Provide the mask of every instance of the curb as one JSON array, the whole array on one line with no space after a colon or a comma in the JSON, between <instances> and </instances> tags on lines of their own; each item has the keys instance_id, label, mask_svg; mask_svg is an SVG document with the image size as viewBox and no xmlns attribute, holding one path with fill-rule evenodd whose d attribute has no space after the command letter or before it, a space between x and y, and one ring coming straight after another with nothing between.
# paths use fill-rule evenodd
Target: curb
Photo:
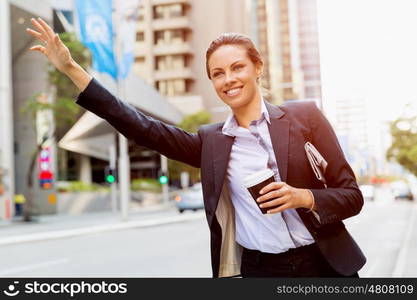
<instances>
[{"instance_id":1,"label":"curb","mask_svg":"<svg viewBox=\"0 0 417 300\"><path fill-rule=\"evenodd\" d=\"M136 228L143 228L155 226L201 219L206 215L201 212L197 212L190 215L182 215L142 221L132 221L122 222L104 225L97 225L86 228L81 228L62 230L50 231L33 234L26 234L14 237L0 239L0 246L31 242L35 242L48 240L65 238L84 235L127 229Z\"/></svg>"}]
</instances>

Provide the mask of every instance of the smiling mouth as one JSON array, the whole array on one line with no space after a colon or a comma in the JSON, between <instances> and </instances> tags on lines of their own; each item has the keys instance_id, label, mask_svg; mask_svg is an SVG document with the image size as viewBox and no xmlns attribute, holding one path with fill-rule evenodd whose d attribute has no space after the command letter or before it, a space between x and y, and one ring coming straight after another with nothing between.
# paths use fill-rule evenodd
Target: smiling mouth
<instances>
[{"instance_id":1,"label":"smiling mouth","mask_svg":"<svg viewBox=\"0 0 417 300\"><path fill-rule=\"evenodd\" d=\"M239 94L241 91L243 87L244 86L239 86L241 87L236 87L228 90L223 92L229 97L233 97Z\"/></svg>"}]
</instances>

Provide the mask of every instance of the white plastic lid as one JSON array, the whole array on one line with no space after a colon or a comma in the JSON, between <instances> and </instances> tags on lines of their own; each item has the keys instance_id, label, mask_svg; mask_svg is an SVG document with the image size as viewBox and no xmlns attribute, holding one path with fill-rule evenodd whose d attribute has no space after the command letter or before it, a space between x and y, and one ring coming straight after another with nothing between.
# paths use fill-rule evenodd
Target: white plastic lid
<instances>
[{"instance_id":1,"label":"white plastic lid","mask_svg":"<svg viewBox=\"0 0 417 300\"><path fill-rule=\"evenodd\" d=\"M270 169L269 168L254 173L244 178L244 186L247 188L251 187L258 184L274 175L274 172Z\"/></svg>"}]
</instances>

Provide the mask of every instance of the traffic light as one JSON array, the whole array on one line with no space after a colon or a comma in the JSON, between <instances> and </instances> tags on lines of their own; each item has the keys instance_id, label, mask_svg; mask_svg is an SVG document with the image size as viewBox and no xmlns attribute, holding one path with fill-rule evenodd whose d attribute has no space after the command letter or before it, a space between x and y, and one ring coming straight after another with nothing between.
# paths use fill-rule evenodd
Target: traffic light
<instances>
[{"instance_id":1,"label":"traffic light","mask_svg":"<svg viewBox=\"0 0 417 300\"><path fill-rule=\"evenodd\" d=\"M116 181L116 170L111 168L108 165L105 169L105 179L106 183L111 184L115 183Z\"/></svg>"},{"instance_id":2,"label":"traffic light","mask_svg":"<svg viewBox=\"0 0 417 300\"><path fill-rule=\"evenodd\" d=\"M168 176L163 172L162 172L159 177L159 182L162 184L167 184L168 182Z\"/></svg>"}]
</instances>

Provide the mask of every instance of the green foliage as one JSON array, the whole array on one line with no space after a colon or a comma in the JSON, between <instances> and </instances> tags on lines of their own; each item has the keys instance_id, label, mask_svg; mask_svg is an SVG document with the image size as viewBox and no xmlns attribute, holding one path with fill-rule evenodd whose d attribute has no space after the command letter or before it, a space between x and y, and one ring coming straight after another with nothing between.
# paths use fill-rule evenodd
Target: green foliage
<instances>
[{"instance_id":1,"label":"green foliage","mask_svg":"<svg viewBox=\"0 0 417 300\"><path fill-rule=\"evenodd\" d=\"M50 63L48 72L49 78L49 82L56 87L57 100L60 100L60 98L73 99L77 96L79 92L70 79L59 71L52 65ZM60 37L63 42L68 48L73 58L81 67L85 69L91 65L91 55L88 49L79 41L74 33L61 33Z\"/></svg>"},{"instance_id":2,"label":"green foliage","mask_svg":"<svg viewBox=\"0 0 417 300\"><path fill-rule=\"evenodd\" d=\"M177 126L187 131L193 133L197 132L200 126L210 123L211 115L205 111L201 111L196 113L185 116L181 123ZM169 173L171 179L180 179L180 172L188 172L190 175L190 179L192 182L196 182L200 181L200 173L198 168L195 168L177 161L170 160L168 161Z\"/></svg>"},{"instance_id":3,"label":"green foliage","mask_svg":"<svg viewBox=\"0 0 417 300\"><path fill-rule=\"evenodd\" d=\"M388 159L393 159L397 161L402 166L413 174L417 176L417 115L412 117L402 117L394 121L390 125L390 130L392 138L392 145L388 150L386 155Z\"/></svg>"},{"instance_id":4,"label":"green foliage","mask_svg":"<svg viewBox=\"0 0 417 300\"><path fill-rule=\"evenodd\" d=\"M58 71L53 65L49 64L48 73L48 82L54 87L55 99L54 103L48 103L42 100L45 96L45 94L40 92L30 97L21 111L26 114L31 114L34 121L37 112L44 110L52 110L54 115L55 125L58 129L74 123L79 112L79 107L74 101L79 92L76 87L67 76ZM74 60L84 68L87 68L91 63L91 55L88 49L79 41L74 33L61 33L60 37L63 42L68 48Z\"/></svg>"},{"instance_id":5,"label":"green foliage","mask_svg":"<svg viewBox=\"0 0 417 300\"><path fill-rule=\"evenodd\" d=\"M151 178L138 178L140 179L136 179L132 180L131 185L131 190L136 191L142 191L159 193L162 192L162 186L157 179Z\"/></svg>"},{"instance_id":6,"label":"green foliage","mask_svg":"<svg viewBox=\"0 0 417 300\"><path fill-rule=\"evenodd\" d=\"M70 181L68 182L62 182L58 183L58 192L90 192L107 191L110 189L107 187L96 184L88 184L84 182L80 181Z\"/></svg>"},{"instance_id":7,"label":"green foliage","mask_svg":"<svg viewBox=\"0 0 417 300\"><path fill-rule=\"evenodd\" d=\"M183 129L189 132L196 133L198 130L200 126L210 123L210 121L211 117L209 113L205 111L201 111L196 113L185 116L181 123L177 125Z\"/></svg>"}]
</instances>

